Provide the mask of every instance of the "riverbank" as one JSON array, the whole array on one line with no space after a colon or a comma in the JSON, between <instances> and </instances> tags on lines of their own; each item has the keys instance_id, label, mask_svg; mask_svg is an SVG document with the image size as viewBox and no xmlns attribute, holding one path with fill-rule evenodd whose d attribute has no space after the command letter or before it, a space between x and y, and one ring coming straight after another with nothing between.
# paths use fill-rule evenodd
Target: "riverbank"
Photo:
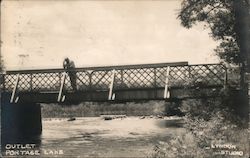
<instances>
[{"instance_id":1,"label":"riverbank","mask_svg":"<svg viewBox=\"0 0 250 158\"><path fill-rule=\"evenodd\" d=\"M239 157L249 158L249 141L248 137L249 133L249 130L247 126L248 120L238 116L231 110L224 100L211 100L207 99L205 100L185 100L182 104L181 110L187 114L183 117L184 121L184 126L187 132L180 136L174 136L163 142L157 144L149 157L153 158L176 157L214 157L218 158L233 157Z\"/></svg>"},{"instance_id":2,"label":"riverbank","mask_svg":"<svg viewBox=\"0 0 250 158\"><path fill-rule=\"evenodd\" d=\"M162 115L170 114L171 112L174 116L175 113L171 111L169 107L175 106L173 104L162 101L150 101L148 102L143 102L137 103L133 102L123 103L107 103L109 102L103 103L86 102L76 105L70 105L48 104L41 104L42 113L42 117L45 118L52 118L59 117L63 118L74 117L97 117L101 115L116 115L137 116Z\"/></svg>"}]
</instances>

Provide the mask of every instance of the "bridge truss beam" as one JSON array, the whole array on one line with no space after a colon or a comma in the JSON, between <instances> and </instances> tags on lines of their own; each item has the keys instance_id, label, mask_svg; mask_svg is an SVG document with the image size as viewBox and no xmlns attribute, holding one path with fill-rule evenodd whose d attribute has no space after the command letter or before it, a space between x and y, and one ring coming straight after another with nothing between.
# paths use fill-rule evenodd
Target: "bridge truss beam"
<instances>
[{"instance_id":1,"label":"bridge truss beam","mask_svg":"<svg viewBox=\"0 0 250 158\"><path fill-rule=\"evenodd\" d=\"M49 98L55 94L57 94L55 101L61 102L68 99L73 95L77 95L81 94L82 101L115 100L146 99L168 99L174 96L168 94L175 89L187 89L206 88L216 88L225 86L227 83L227 70L222 64L189 65L186 63L163 63L161 64L133 65L129 66L98 67L80 68L66 72L62 69L33 70L11 71L7 71L2 82L3 92L8 93L15 91L20 97L28 94L34 98L36 98L34 94L41 96L47 96L43 99ZM72 80L71 74L74 74L76 80ZM73 88L74 82L76 85L76 89ZM18 85L15 84L18 79ZM175 97L179 97L176 94Z\"/></svg>"}]
</instances>

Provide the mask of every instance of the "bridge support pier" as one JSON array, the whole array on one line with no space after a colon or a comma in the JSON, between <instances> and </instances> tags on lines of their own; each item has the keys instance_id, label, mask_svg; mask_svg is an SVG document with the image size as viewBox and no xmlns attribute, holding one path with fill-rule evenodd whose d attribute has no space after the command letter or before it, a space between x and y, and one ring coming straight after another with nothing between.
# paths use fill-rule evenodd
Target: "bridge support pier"
<instances>
[{"instance_id":1,"label":"bridge support pier","mask_svg":"<svg viewBox=\"0 0 250 158\"><path fill-rule=\"evenodd\" d=\"M35 144L40 145L40 137L42 130L41 113L41 109L40 104L28 102L20 103L10 103L10 95L2 94L1 97L1 143L2 151L6 150L5 149L5 145L8 144Z\"/></svg>"}]
</instances>

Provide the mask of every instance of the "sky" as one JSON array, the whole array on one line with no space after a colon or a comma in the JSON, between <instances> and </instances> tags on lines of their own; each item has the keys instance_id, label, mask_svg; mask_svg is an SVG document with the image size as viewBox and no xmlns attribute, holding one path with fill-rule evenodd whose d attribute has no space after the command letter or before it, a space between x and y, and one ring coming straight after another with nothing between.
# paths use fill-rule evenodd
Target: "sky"
<instances>
[{"instance_id":1,"label":"sky","mask_svg":"<svg viewBox=\"0 0 250 158\"><path fill-rule=\"evenodd\" d=\"M67 1L63 0L50 1L28 0L19 1L14 0L10 1L3 1L1 4L1 51L6 69L24 69L61 68L64 57L68 57L75 62L76 67L95 66L101 66L156 63L187 61L191 64L212 63L220 62L215 54L214 49L217 44L209 35L209 30L205 29L202 25L197 25L190 29L186 29L180 25L180 21L177 17L181 4L181 0L160 0L156 1L142 0L138 1L132 0L121 1L109 0L92 1L82 0Z\"/></svg>"}]
</instances>

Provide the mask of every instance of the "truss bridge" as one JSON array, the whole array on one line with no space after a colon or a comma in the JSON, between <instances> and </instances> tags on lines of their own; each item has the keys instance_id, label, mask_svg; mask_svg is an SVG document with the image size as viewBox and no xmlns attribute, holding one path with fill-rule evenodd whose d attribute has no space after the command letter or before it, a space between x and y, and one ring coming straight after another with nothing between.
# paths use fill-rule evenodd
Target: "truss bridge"
<instances>
[{"instance_id":1,"label":"truss bridge","mask_svg":"<svg viewBox=\"0 0 250 158\"><path fill-rule=\"evenodd\" d=\"M133 65L112 66L100 67L95 67L75 68L74 70L54 69L27 70L9 71L1 77L2 83L1 87L4 93L9 95L9 99L11 103L24 102L30 101L39 103L68 102L95 101L114 101L149 100L167 100L175 98L183 99L189 97L200 97L216 95L217 89L221 88L227 84L227 70L223 65L219 64L188 65L188 62L179 62L175 63L163 63L155 64ZM200 93L201 88L207 92Z\"/></svg>"}]
</instances>

